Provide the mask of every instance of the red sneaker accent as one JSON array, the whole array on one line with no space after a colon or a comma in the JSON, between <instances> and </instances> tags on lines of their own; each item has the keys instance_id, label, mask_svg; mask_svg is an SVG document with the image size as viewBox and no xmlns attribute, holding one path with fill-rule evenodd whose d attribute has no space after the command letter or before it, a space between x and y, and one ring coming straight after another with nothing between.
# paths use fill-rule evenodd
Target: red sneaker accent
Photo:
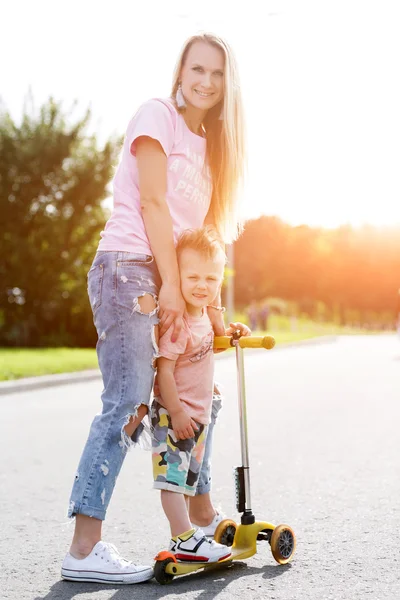
<instances>
[{"instance_id":1,"label":"red sneaker accent","mask_svg":"<svg viewBox=\"0 0 400 600\"><path fill-rule=\"evenodd\" d=\"M221 561L224 560L232 555L232 553L228 553L227 555L222 557L219 559L218 560L219 563Z\"/></svg>"},{"instance_id":2,"label":"red sneaker accent","mask_svg":"<svg viewBox=\"0 0 400 600\"><path fill-rule=\"evenodd\" d=\"M180 554L175 554L176 559L179 560L189 562L207 562L210 560L206 557L199 556Z\"/></svg>"}]
</instances>

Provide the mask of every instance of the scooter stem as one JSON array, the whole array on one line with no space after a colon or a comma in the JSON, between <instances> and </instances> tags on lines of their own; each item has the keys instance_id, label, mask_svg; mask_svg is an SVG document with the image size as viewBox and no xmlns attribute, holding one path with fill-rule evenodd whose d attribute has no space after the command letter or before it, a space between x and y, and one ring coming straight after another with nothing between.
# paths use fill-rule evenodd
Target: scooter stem
<instances>
[{"instance_id":1,"label":"scooter stem","mask_svg":"<svg viewBox=\"0 0 400 600\"><path fill-rule=\"evenodd\" d=\"M245 505L245 512L251 513L250 473L249 461L248 442L247 416L244 369L244 352L238 343L234 342L235 346L237 369L238 393L238 400L240 427L242 465L244 469L244 483Z\"/></svg>"}]
</instances>

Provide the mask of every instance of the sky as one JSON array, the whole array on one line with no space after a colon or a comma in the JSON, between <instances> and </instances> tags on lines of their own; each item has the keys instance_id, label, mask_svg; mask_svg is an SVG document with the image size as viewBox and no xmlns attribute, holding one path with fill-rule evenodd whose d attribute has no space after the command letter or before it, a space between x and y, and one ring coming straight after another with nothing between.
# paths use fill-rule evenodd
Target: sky
<instances>
[{"instance_id":1,"label":"sky","mask_svg":"<svg viewBox=\"0 0 400 600\"><path fill-rule=\"evenodd\" d=\"M16 120L21 116L24 97L30 87L37 106L51 96L69 108L78 99L77 115L90 105L93 115L91 126L102 142L115 133L121 134L140 103L152 97L165 97L169 95L175 61L185 38L201 30L209 30L225 37L233 48L238 61L247 124L248 146L248 173L243 202L243 217L256 218L263 214L276 216L293 225L304 224L333 228L342 224L387 226L400 225L400 86L399 71L400 49L400 1L393 0L204 0L200 2L192 0L78 0L14 0L2 3L0 99Z\"/></svg>"}]
</instances>

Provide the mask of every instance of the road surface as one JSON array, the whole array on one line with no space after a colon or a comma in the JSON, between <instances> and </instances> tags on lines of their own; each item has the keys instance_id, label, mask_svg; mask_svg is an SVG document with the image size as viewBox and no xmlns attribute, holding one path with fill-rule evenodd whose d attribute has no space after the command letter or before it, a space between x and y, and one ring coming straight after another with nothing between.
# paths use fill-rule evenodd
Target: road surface
<instances>
[{"instance_id":1,"label":"road surface","mask_svg":"<svg viewBox=\"0 0 400 600\"><path fill-rule=\"evenodd\" d=\"M258 519L291 524L297 534L298 546L293 562L287 566L276 566L267 543L260 543L257 556L227 568L176 579L167 587L154 582L132 586L105 586L60 581L60 565L71 538L73 525L65 518L70 488L92 416L99 410L100 380L1 396L0 453L2 467L0 505L1 534L0 551L0 599L5 600L57 600L194 599L198 600L238 598L245 600L264 598L272 600L399 600L400 594L400 340L395 336L343 337L334 342L282 349L253 351L246 354L246 371L253 509ZM127 558L148 562L168 543L168 529L160 509L158 492L152 489L150 454L136 449L126 459L104 527L104 539L113 542ZM234 502L232 467L240 463L234 355L216 361L217 378L225 388L226 400L215 435L213 482L213 498L228 516L237 518Z\"/></svg>"}]
</instances>

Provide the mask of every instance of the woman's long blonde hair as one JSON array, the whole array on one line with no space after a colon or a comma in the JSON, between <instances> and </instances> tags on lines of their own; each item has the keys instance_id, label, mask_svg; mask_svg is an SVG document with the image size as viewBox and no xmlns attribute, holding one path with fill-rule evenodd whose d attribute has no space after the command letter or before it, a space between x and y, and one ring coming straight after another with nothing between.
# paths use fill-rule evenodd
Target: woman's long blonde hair
<instances>
[{"instance_id":1,"label":"woman's long blonde hair","mask_svg":"<svg viewBox=\"0 0 400 600\"><path fill-rule=\"evenodd\" d=\"M239 202L244 173L245 155L245 138L243 108L236 60L230 47L222 38L210 33L203 33L192 36L185 42L177 62L173 78L172 98L175 99L179 84L181 72L191 46L196 42L204 42L220 49L223 53L225 62L224 73L224 96L222 101L208 111L203 124L206 132L207 144L207 163L210 168L213 188L211 202L211 213L216 227L225 242L229 243L236 239L242 228L239 217Z\"/></svg>"}]
</instances>

